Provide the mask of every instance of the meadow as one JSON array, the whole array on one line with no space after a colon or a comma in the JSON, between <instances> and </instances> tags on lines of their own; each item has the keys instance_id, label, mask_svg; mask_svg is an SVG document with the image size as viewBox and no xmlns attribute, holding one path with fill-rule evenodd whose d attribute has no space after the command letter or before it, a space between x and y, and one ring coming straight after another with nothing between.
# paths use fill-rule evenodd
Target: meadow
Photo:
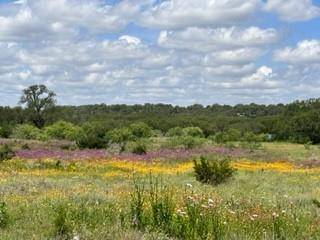
<instances>
[{"instance_id":1,"label":"meadow","mask_svg":"<svg viewBox=\"0 0 320 240\"><path fill-rule=\"evenodd\" d=\"M132 154L113 155L100 150L73 150L37 150L31 149L18 151L16 158L0 163L0 227L1 239L160 239L320 239L320 167L319 163L320 149L316 146L307 147L303 145L284 143L264 143L262 148L253 152L237 148L231 149L219 146L206 147L193 150L163 150L153 151L141 156ZM237 170L233 177L225 183L215 186L200 183L194 178L193 160L202 154L211 154L230 157L232 166Z\"/></svg>"}]
</instances>

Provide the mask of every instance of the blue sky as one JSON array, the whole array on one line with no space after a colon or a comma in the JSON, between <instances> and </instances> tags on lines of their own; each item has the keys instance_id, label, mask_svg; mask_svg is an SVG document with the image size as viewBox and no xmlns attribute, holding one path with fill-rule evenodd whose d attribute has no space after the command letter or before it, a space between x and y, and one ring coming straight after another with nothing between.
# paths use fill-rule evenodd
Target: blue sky
<instances>
[{"instance_id":1,"label":"blue sky","mask_svg":"<svg viewBox=\"0 0 320 240\"><path fill-rule=\"evenodd\" d=\"M0 6L0 105L16 105L22 90L31 84L45 84L58 94L58 103L75 105L99 103L113 104L122 103L130 104L157 103L169 103L177 105L204 104L271 103L287 102L320 96L320 0L228 0L224 1L208 0L85 0L22 0L12 1L2 0Z\"/></svg>"}]
</instances>

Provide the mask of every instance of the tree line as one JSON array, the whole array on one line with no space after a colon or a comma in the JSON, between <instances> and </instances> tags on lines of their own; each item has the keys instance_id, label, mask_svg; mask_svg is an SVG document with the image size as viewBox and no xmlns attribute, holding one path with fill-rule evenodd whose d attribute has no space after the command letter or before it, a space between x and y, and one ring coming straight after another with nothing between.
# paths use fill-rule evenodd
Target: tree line
<instances>
[{"instance_id":1,"label":"tree line","mask_svg":"<svg viewBox=\"0 0 320 240\"><path fill-rule=\"evenodd\" d=\"M55 106L55 94L42 85L36 85L24 90L20 102L25 106L7 107L0 107L0 127L2 130L2 137L9 136L16 125L29 123L41 128L51 125L59 121L63 121L72 123L78 126L89 125L92 123L98 123L110 130L118 128L124 128L138 122L142 122L155 129L165 134L171 129L177 127L198 127L202 129L205 137L226 132L233 129L242 132L252 132L256 134L268 134L275 140L291 141L305 143L305 142L320 143L320 98L293 102L288 104L261 105L257 104L240 104L233 106L216 104L205 106L198 104L185 107L166 104L122 105L109 105L103 104L76 106Z\"/></svg>"}]
</instances>

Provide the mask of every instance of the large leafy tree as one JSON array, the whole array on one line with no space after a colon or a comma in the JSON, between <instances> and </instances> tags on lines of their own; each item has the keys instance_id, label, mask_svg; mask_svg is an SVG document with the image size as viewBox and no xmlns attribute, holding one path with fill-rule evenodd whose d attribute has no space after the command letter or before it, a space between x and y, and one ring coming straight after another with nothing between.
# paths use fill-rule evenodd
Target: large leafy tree
<instances>
[{"instance_id":1,"label":"large leafy tree","mask_svg":"<svg viewBox=\"0 0 320 240\"><path fill-rule=\"evenodd\" d=\"M20 100L20 104L25 104L27 108L31 112L32 116L32 120L35 125L39 128L41 128L44 126L45 122L44 116L44 112L55 105L56 101L55 97L56 95L53 91L49 90L45 85L33 85L23 90L23 95L22 95Z\"/></svg>"}]
</instances>

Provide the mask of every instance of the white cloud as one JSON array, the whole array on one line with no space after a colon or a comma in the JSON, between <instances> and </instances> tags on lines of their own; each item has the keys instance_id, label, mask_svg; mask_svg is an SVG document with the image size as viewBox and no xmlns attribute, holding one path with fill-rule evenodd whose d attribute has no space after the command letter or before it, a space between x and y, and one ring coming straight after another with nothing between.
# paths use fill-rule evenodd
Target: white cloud
<instances>
[{"instance_id":1,"label":"white cloud","mask_svg":"<svg viewBox=\"0 0 320 240\"><path fill-rule=\"evenodd\" d=\"M245 77L241 79L240 84L241 85L245 87L264 88L277 88L281 85L280 84L277 80L275 80L276 75L274 74L272 69L266 66L263 66L258 69L257 69L256 73L253 74L249 76Z\"/></svg>"},{"instance_id":2,"label":"white cloud","mask_svg":"<svg viewBox=\"0 0 320 240\"><path fill-rule=\"evenodd\" d=\"M271 28L267 29L261 29L257 27L251 27L244 29L234 27L226 28L219 28L215 29L205 28L198 28L194 27L192 28L188 28L184 30L178 31L162 31L159 36L158 41L159 46L167 48L186 49L188 50L201 51L205 52L220 49L227 49L239 47L257 46L261 46L274 43L278 40L279 36L276 30Z\"/></svg>"},{"instance_id":3,"label":"white cloud","mask_svg":"<svg viewBox=\"0 0 320 240\"><path fill-rule=\"evenodd\" d=\"M283 20L290 22L299 21L304 21L312 19L320 16L320 7L315 6L312 2L312 0L267 0L267 2L265 6L265 10L267 11L274 12L279 15L279 17Z\"/></svg>"},{"instance_id":4,"label":"white cloud","mask_svg":"<svg viewBox=\"0 0 320 240\"><path fill-rule=\"evenodd\" d=\"M236 24L249 18L253 15L260 5L260 0L222 0L218 1L214 0L169 0L167 1L161 1L152 8L143 12L140 18L140 24L144 26L163 29L170 29L183 28L193 26L214 26L221 25Z\"/></svg>"},{"instance_id":5,"label":"white cloud","mask_svg":"<svg viewBox=\"0 0 320 240\"><path fill-rule=\"evenodd\" d=\"M320 40L304 40L299 42L295 48L291 47L286 47L286 48L275 51L274 56L275 60L284 62L292 64L299 64L316 63L320 63Z\"/></svg>"},{"instance_id":6,"label":"white cloud","mask_svg":"<svg viewBox=\"0 0 320 240\"><path fill-rule=\"evenodd\" d=\"M0 94L5 103L15 104L23 88L36 83L42 83L47 85L58 93L60 103L66 104L111 103L131 103L160 102L186 105L197 102L210 104L214 102L234 103L241 102L272 102L289 98L290 94L301 96L309 89L320 84L319 73L320 64L319 57L320 53L319 40L308 40L299 42L297 46L280 49L274 53L274 59L287 63L275 65L268 54L275 46L280 38L276 27L263 29L263 20L257 22L257 28L250 17L260 12L262 4L262 0L130 0L111 1L97 0L20 0L15 2L0 4ZM269 7L275 1L268 0ZM282 6L286 6L288 1L283 1ZM142 23L147 28L140 28Z\"/></svg>"},{"instance_id":7,"label":"white cloud","mask_svg":"<svg viewBox=\"0 0 320 240\"><path fill-rule=\"evenodd\" d=\"M139 38L127 35L124 35L120 37L119 38L120 41L124 41L129 44L139 45L141 42L141 40Z\"/></svg>"},{"instance_id":8,"label":"white cloud","mask_svg":"<svg viewBox=\"0 0 320 240\"><path fill-rule=\"evenodd\" d=\"M252 62L256 60L258 56L262 56L263 51L257 48L240 48L238 49L213 52L209 54L206 54L202 62L206 65L227 64L247 64Z\"/></svg>"},{"instance_id":9,"label":"white cloud","mask_svg":"<svg viewBox=\"0 0 320 240\"><path fill-rule=\"evenodd\" d=\"M8 15L0 12L0 41L38 41L49 40L59 38L69 38L77 36L82 32L85 34L94 34L116 32L121 30L140 13L140 9L145 3L145 1L134 1L124 0L115 5L106 5L103 1L97 0L47 0L29 0L25 2L20 1L6 7L12 11L6 11L13 13Z\"/></svg>"}]
</instances>

